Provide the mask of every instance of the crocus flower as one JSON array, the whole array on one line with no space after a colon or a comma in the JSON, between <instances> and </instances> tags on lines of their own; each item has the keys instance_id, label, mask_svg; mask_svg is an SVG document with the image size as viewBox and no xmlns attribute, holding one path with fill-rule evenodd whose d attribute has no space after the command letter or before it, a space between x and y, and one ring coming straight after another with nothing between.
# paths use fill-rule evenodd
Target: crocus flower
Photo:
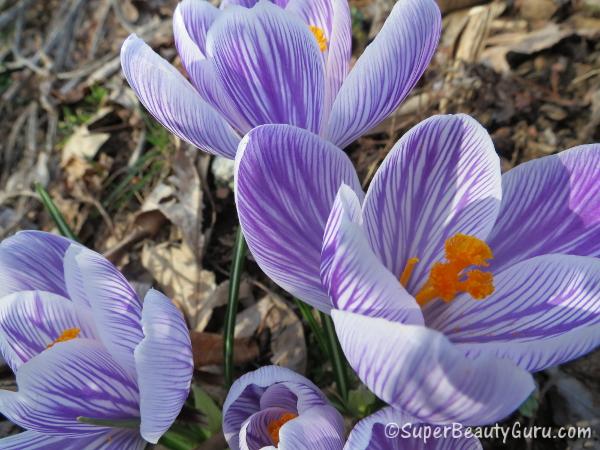
<instances>
[{"instance_id":1,"label":"crocus flower","mask_svg":"<svg viewBox=\"0 0 600 450\"><path fill-rule=\"evenodd\" d=\"M253 450L278 448L282 450L341 450L344 444L344 424L342 416L329 403L319 388L306 378L288 369L276 366L265 366L255 371L245 374L232 385L223 407L223 432L231 450Z\"/></svg>"},{"instance_id":2,"label":"crocus flower","mask_svg":"<svg viewBox=\"0 0 600 450\"><path fill-rule=\"evenodd\" d=\"M462 427L437 426L421 423L413 418L390 407L386 407L357 423L350 434L343 450L482 450L481 444L475 436L467 434L466 429Z\"/></svg>"},{"instance_id":3,"label":"crocus flower","mask_svg":"<svg viewBox=\"0 0 600 450\"><path fill-rule=\"evenodd\" d=\"M428 65L438 43L441 26L440 12L434 0L399 0L378 35L350 71L351 41L351 18L347 0L228 0L220 10L204 0L183 0L175 11L173 21L175 43L190 81L133 34L123 43L121 61L125 76L143 104L160 123L180 138L208 152L233 159L241 136L256 126L271 123L291 124L319 134L339 146L345 146L386 118L410 92Z\"/></svg>"},{"instance_id":4,"label":"crocus flower","mask_svg":"<svg viewBox=\"0 0 600 450\"><path fill-rule=\"evenodd\" d=\"M0 390L0 413L27 431L0 440L0 449L30 449L143 449L147 442L155 443L174 421L188 395L193 368L189 334L182 315L170 300L156 290L149 290L142 303L133 289L118 270L102 256L64 238L41 232L22 232L0 243L0 352L15 373L18 392Z\"/></svg>"},{"instance_id":5,"label":"crocus flower","mask_svg":"<svg viewBox=\"0 0 600 450\"><path fill-rule=\"evenodd\" d=\"M323 311L331 313L343 351L361 380L382 400L425 423L461 422L468 425L489 424L513 412L535 387L530 373L573 359L594 349L600 341L600 145L588 145L522 164L503 175L489 134L473 119L464 115L434 116L411 129L388 154L364 195L354 168L344 152L310 132L286 125L265 125L250 132L243 141L236 159L236 202L243 231L257 264L280 286Z\"/></svg>"}]
</instances>

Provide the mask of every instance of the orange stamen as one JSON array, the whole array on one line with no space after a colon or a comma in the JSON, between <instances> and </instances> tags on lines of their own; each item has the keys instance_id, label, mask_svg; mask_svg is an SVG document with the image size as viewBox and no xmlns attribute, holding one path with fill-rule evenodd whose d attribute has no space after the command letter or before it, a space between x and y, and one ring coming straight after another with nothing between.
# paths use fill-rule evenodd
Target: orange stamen
<instances>
[{"instance_id":1,"label":"orange stamen","mask_svg":"<svg viewBox=\"0 0 600 450\"><path fill-rule=\"evenodd\" d=\"M267 429L272 441L274 446L277 447L280 441L279 432L282 426L289 421L295 419L299 415L289 412L285 412L280 417L269 422Z\"/></svg>"},{"instance_id":2,"label":"orange stamen","mask_svg":"<svg viewBox=\"0 0 600 450\"><path fill-rule=\"evenodd\" d=\"M328 46L328 41L325 34L324 30L316 26L315 26L310 25L309 28L316 40L318 45L321 52L325 52L327 50Z\"/></svg>"},{"instance_id":3,"label":"orange stamen","mask_svg":"<svg viewBox=\"0 0 600 450\"><path fill-rule=\"evenodd\" d=\"M401 284L404 286L406 286L411 277L414 270L415 266L419 261L419 258L415 257L409 258L404 269L399 279Z\"/></svg>"},{"instance_id":4,"label":"orange stamen","mask_svg":"<svg viewBox=\"0 0 600 450\"><path fill-rule=\"evenodd\" d=\"M468 268L474 266L481 266L485 267L489 265L488 260L493 258L493 254L489 246L483 241L475 237L462 234L458 234L445 241L445 256L448 262L437 262L432 266L428 280L415 297L419 305L424 306L432 300L438 298L448 302L452 301L457 295L464 292L468 293L475 299L481 300L494 293L493 277L491 273L475 269L464 272Z\"/></svg>"},{"instance_id":5,"label":"orange stamen","mask_svg":"<svg viewBox=\"0 0 600 450\"><path fill-rule=\"evenodd\" d=\"M47 346L47 348L50 348L56 344L61 342L65 342L74 339L78 337L81 331L79 328L70 328L65 330L54 340L54 341Z\"/></svg>"}]
</instances>

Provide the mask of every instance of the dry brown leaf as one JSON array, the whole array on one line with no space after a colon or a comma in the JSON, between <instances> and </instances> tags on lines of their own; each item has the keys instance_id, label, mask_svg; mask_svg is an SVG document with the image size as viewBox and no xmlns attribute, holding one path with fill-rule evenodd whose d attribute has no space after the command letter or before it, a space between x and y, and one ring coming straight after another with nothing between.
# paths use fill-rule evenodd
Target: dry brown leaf
<instances>
[{"instance_id":1,"label":"dry brown leaf","mask_svg":"<svg viewBox=\"0 0 600 450\"><path fill-rule=\"evenodd\" d=\"M98 110L85 124L78 126L67 140L63 148L61 160L61 166L65 167L73 159L80 159L86 161L94 158L100 147L112 136L108 133L95 133L90 131L89 126L108 115L112 110L106 107Z\"/></svg>"},{"instance_id":2,"label":"dry brown leaf","mask_svg":"<svg viewBox=\"0 0 600 450\"><path fill-rule=\"evenodd\" d=\"M270 360L274 364L286 367L300 373L306 373L307 352L303 327L299 319L291 308L280 298L274 295L268 295L255 304L239 313L236 318L235 337L239 338L250 337L265 327L271 329L271 348L273 355Z\"/></svg>"},{"instance_id":3,"label":"dry brown leaf","mask_svg":"<svg viewBox=\"0 0 600 450\"><path fill-rule=\"evenodd\" d=\"M203 331L211 317L214 308L226 303L226 289L223 285L217 286L214 273L201 268L191 248L184 242L178 244L166 242L158 245L150 244L145 244L142 253L142 264L161 285L165 293L179 305L188 319L190 328L195 331Z\"/></svg>"},{"instance_id":4,"label":"dry brown leaf","mask_svg":"<svg viewBox=\"0 0 600 450\"><path fill-rule=\"evenodd\" d=\"M173 174L165 181L157 185L142 206L142 212L158 210L170 221L180 229L185 242L193 251L197 259L201 260L204 241L204 236L202 232L202 221L203 197L200 177L196 168L193 156L181 147L174 157L172 163Z\"/></svg>"}]
</instances>

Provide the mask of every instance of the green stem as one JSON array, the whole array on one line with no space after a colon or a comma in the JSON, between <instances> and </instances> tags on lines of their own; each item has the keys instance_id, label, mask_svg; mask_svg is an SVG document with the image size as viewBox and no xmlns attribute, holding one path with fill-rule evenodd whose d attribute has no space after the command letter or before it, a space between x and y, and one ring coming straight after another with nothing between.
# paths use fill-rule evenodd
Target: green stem
<instances>
[{"instance_id":1,"label":"green stem","mask_svg":"<svg viewBox=\"0 0 600 450\"><path fill-rule=\"evenodd\" d=\"M338 392L345 405L348 399L348 374L346 369L347 364L339 343L333 322L330 316L321 312L320 315L328 346L337 386Z\"/></svg>"},{"instance_id":2,"label":"green stem","mask_svg":"<svg viewBox=\"0 0 600 450\"><path fill-rule=\"evenodd\" d=\"M77 417L77 421L82 423L99 426L105 427L124 428L130 428L135 429L140 427L140 419L102 419L81 416Z\"/></svg>"},{"instance_id":3,"label":"green stem","mask_svg":"<svg viewBox=\"0 0 600 450\"><path fill-rule=\"evenodd\" d=\"M41 200L51 217L55 223L60 233L64 236L74 241L78 241L74 233L70 228L61 213L44 187L40 184L36 182L35 188Z\"/></svg>"},{"instance_id":4,"label":"green stem","mask_svg":"<svg viewBox=\"0 0 600 450\"><path fill-rule=\"evenodd\" d=\"M237 232L236 239L233 251L229 285L228 303L226 313L224 331L224 375L226 388L230 387L233 381L234 373L233 360L234 362L234 337L235 321L237 313L239 300L239 292L241 276L244 266L247 246L240 226Z\"/></svg>"},{"instance_id":5,"label":"green stem","mask_svg":"<svg viewBox=\"0 0 600 450\"><path fill-rule=\"evenodd\" d=\"M310 306L298 299L295 299L297 305L304 319L305 319L314 335L321 350L325 355L329 355L329 349L327 344L327 340L323 332L322 327L318 323L313 314L313 310Z\"/></svg>"}]
</instances>

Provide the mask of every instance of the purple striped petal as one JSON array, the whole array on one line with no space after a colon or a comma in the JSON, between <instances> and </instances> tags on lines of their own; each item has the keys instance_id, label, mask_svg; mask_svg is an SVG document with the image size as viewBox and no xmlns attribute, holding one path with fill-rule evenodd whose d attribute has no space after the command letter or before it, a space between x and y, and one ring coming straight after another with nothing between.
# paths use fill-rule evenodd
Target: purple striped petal
<instances>
[{"instance_id":1,"label":"purple striped petal","mask_svg":"<svg viewBox=\"0 0 600 450\"><path fill-rule=\"evenodd\" d=\"M248 418L262 409L273 408L282 408L301 415L315 407L329 404L317 386L304 377L286 368L275 366L266 366L246 374L234 382L228 394L223 407L223 433L232 450L239 450L238 439L241 428ZM283 394L279 403L275 394ZM295 409L289 409L292 405Z\"/></svg>"},{"instance_id":2,"label":"purple striped petal","mask_svg":"<svg viewBox=\"0 0 600 450\"><path fill-rule=\"evenodd\" d=\"M141 433L145 440L154 443L167 431L178 415L188 395L193 371L193 365L190 336L183 316L170 299L152 288L145 296L142 314L142 324L145 337L135 350L135 359L140 393Z\"/></svg>"},{"instance_id":3,"label":"purple striped petal","mask_svg":"<svg viewBox=\"0 0 600 450\"><path fill-rule=\"evenodd\" d=\"M306 302L325 312L331 308L330 301L322 286L319 272L324 228L338 189L342 183L346 183L362 197L362 193L356 173L347 155L331 144L306 130L284 125L267 125L255 129L243 139L236 161L235 192L240 223L252 254L263 271L284 289Z\"/></svg>"},{"instance_id":4,"label":"purple striped petal","mask_svg":"<svg viewBox=\"0 0 600 450\"><path fill-rule=\"evenodd\" d=\"M321 266L321 275L323 284L332 300L334 308L375 317L383 317L389 320L407 323L423 324L423 315L414 298L403 288L398 279L383 266L370 247L362 227L362 215L360 202L354 192L344 184L338 193L325 230Z\"/></svg>"},{"instance_id":5,"label":"purple striped petal","mask_svg":"<svg viewBox=\"0 0 600 450\"><path fill-rule=\"evenodd\" d=\"M69 300L54 293L35 291L22 291L5 296L0 302L0 349L4 358L14 372L16 373L22 365L45 350L67 329L80 328L79 338L94 338L93 327L87 322L79 317L74 303Z\"/></svg>"},{"instance_id":6,"label":"purple striped petal","mask_svg":"<svg viewBox=\"0 0 600 450\"><path fill-rule=\"evenodd\" d=\"M252 127L263 124L274 123L290 124L316 132L320 129L324 89L324 68L316 41L308 27L297 18L269 2L260 2L253 8L228 7L209 30L207 38L207 54L213 59L226 92L235 102L242 116Z\"/></svg>"},{"instance_id":7,"label":"purple striped petal","mask_svg":"<svg viewBox=\"0 0 600 450\"><path fill-rule=\"evenodd\" d=\"M146 446L146 442L140 438L139 433L133 430L121 430L115 429L99 435L73 438L67 438L60 436L54 436L31 431L27 431L1 439L0 440L0 448L4 450L143 450Z\"/></svg>"},{"instance_id":8,"label":"purple striped petal","mask_svg":"<svg viewBox=\"0 0 600 450\"><path fill-rule=\"evenodd\" d=\"M506 173L502 178L503 196L500 213L489 239L489 243L494 253L493 268L499 269L508 267L512 264L534 256L552 253L559 253L600 257L600 194L598 180L600 180L600 144L577 147L555 155L524 163Z\"/></svg>"},{"instance_id":9,"label":"purple striped petal","mask_svg":"<svg viewBox=\"0 0 600 450\"><path fill-rule=\"evenodd\" d=\"M102 419L130 419L138 416L138 395L136 383L125 374L121 368L98 342L85 339L75 339L54 346L23 364L16 374L18 392L0 391L0 412L13 422L20 426L29 430L66 437L79 437L84 434L95 435L108 431L110 428L82 423L76 420L81 416Z\"/></svg>"},{"instance_id":10,"label":"purple striped petal","mask_svg":"<svg viewBox=\"0 0 600 450\"><path fill-rule=\"evenodd\" d=\"M135 35L131 35L124 43L121 50L121 62L125 76L141 102L156 119L166 128L180 138L210 153L234 159L239 139L237 135L220 114L207 104L198 93L179 72Z\"/></svg>"},{"instance_id":11,"label":"purple striped petal","mask_svg":"<svg viewBox=\"0 0 600 450\"><path fill-rule=\"evenodd\" d=\"M271 407L255 413L246 420L242 426L239 435L239 446L240 450L261 450L272 447L273 443L268 430L268 426L270 422L276 420L288 411L284 409L276 407Z\"/></svg>"},{"instance_id":12,"label":"purple striped petal","mask_svg":"<svg viewBox=\"0 0 600 450\"><path fill-rule=\"evenodd\" d=\"M420 258L406 288L413 294L424 283L434 262L443 260L444 244L447 239L459 233L470 235L485 240L495 221L501 199L501 179L499 161L488 133L473 119L465 115L447 115L432 117L413 128L399 140L385 160L373 179L364 202L364 220L370 243L387 268L396 276L400 276L409 259L414 257Z\"/></svg>"},{"instance_id":13,"label":"purple striped petal","mask_svg":"<svg viewBox=\"0 0 600 450\"><path fill-rule=\"evenodd\" d=\"M279 431L280 442L277 448L280 450L342 450L345 440L344 420L338 411L330 405L324 405L311 408L296 418L284 424Z\"/></svg>"},{"instance_id":14,"label":"purple striped petal","mask_svg":"<svg viewBox=\"0 0 600 450\"><path fill-rule=\"evenodd\" d=\"M553 254L537 257L521 262L498 274L494 280L495 292L483 302L461 297L445 305L436 305L425 314L428 325L442 331L455 343L470 354L491 354L512 360L521 367L529 371L536 371L571 360L592 350L600 344L600 260L592 257Z\"/></svg>"},{"instance_id":15,"label":"purple striped petal","mask_svg":"<svg viewBox=\"0 0 600 450\"><path fill-rule=\"evenodd\" d=\"M0 243L0 297L22 290L41 290L55 293L64 297L68 297L65 286L63 270L63 256L71 241L65 238L48 233L36 231L22 231Z\"/></svg>"},{"instance_id":16,"label":"purple striped petal","mask_svg":"<svg viewBox=\"0 0 600 450\"><path fill-rule=\"evenodd\" d=\"M205 57L206 45L206 35L209 28L219 15L221 11L205 0L185 0L176 7L173 18L173 27L175 43L180 57L193 84L204 100L223 115L232 126L239 130L250 130L250 126L241 116L235 104L225 91L217 72L213 61Z\"/></svg>"},{"instance_id":17,"label":"purple striped petal","mask_svg":"<svg viewBox=\"0 0 600 450\"><path fill-rule=\"evenodd\" d=\"M75 262L71 270L78 273L72 276L84 281L84 288L85 296L91 305L92 316L100 339L116 361L133 376L136 372L133 353L135 348L143 338L141 322L141 302L132 287L114 265L101 255L83 247L72 249L77 254L74 256Z\"/></svg>"},{"instance_id":18,"label":"purple striped petal","mask_svg":"<svg viewBox=\"0 0 600 450\"><path fill-rule=\"evenodd\" d=\"M508 360L503 360L485 355L476 359L470 359L439 332L415 325L406 325L332 309L333 321L343 350L350 364L359 377L372 392L392 406L402 410L425 423L445 423L458 422L468 425L481 425L495 422L505 417L517 408L535 388L531 375Z\"/></svg>"},{"instance_id":19,"label":"purple striped petal","mask_svg":"<svg viewBox=\"0 0 600 450\"><path fill-rule=\"evenodd\" d=\"M359 59L343 84L335 100L328 125L327 137L342 148L372 128L394 111L410 92L427 67L434 53L438 43L441 29L441 17L439 9L433 0L402 0L397 2L379 34Z\"/></svg>"},{"instance_id":20,"label":"purple striped petal","mask_svg":"<svg viewBox=\"0 0 600 450\"><path fill-rule=\"evenodd\" d=\"M247 8L251 8L257 4L260 0L221 0L221 9L225 8L232 5L236 5L241 6ZM282 8L286 7L289 1L290 0L268 0L276 5Z\"/></svg>"},{"instance_id":21,"label":"purple striped petal","mask_svg":"<svg viewBox=\"0 0 600 450\"><path fill-rule=\"evenodd\" d=\"M351 432L343 450L482 450L482 445L476 437L454 437L449 433L451 429L421 423L412 417L390 407L386 407L358 422ZM424 439L426 430L420 430L424 427L428 427L433 434L437 428L439 433L446 433L446 437Z\"/></svg>"}]
</instances>

